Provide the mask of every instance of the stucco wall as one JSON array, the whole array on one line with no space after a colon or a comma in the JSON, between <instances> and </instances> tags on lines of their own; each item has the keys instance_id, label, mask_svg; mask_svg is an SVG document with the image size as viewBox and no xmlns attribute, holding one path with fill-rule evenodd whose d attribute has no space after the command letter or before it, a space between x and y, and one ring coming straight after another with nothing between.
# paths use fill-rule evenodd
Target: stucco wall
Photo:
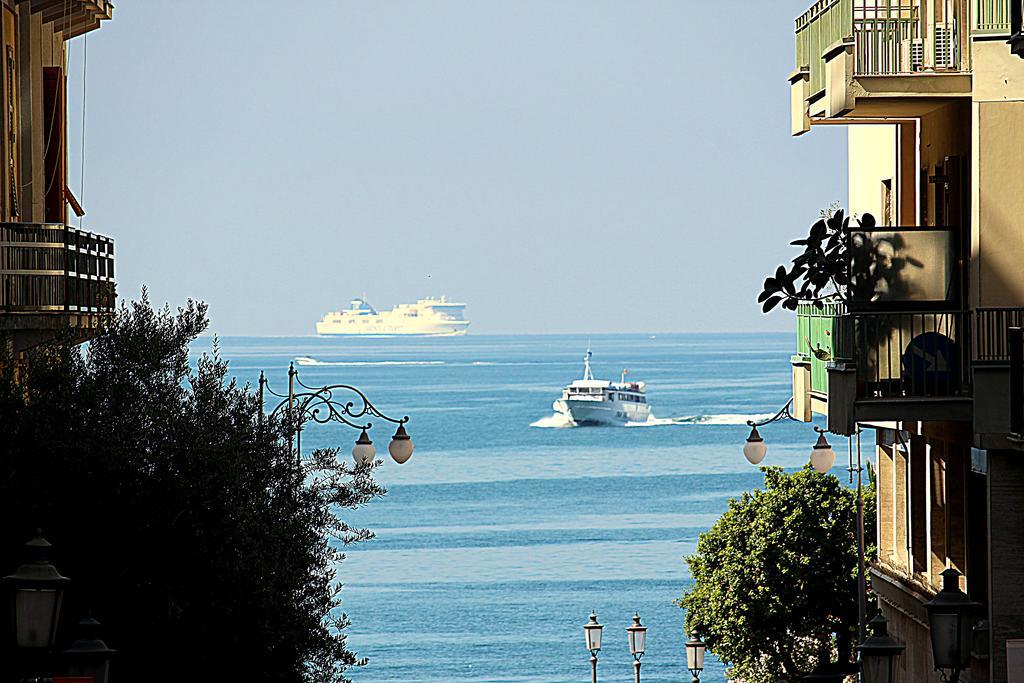
<instances>
[{"instance_id":1,"label":"stucco wall","mask_svg":"<svg viewBox=\"0 0 1024 683\"><path fill-rule=\"evenodd\" d=\"M979 279L976 302L981 306L1024 306L1024 175L1020 171L1021 158L1024 153L1024 102L1006 101L1002 102L974 102L973 117L978 150L974 162L973 205L973 232L976 236L972 260L978 269Z\"/></svg>"},{"instance_id":2,"label":"stucco wall","mask_svg":"<svg viewBox=\"0 0 1024 683\"><path fill-rule=\"evenodd\" d=\"M891 180L895 196L897 182L897 126L888 124L863 124L848 126L849 189L848 208L853 215L871 213L879 224L883 224L883 181Z\"/></svg>"}]
</instances>

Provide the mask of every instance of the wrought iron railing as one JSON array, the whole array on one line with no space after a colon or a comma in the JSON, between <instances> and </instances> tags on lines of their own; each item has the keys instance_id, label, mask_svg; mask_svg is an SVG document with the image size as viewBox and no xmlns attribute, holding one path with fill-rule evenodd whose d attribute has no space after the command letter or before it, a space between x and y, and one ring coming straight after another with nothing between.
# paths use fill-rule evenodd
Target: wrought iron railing
<instances>
[{"instance_id":1,"label":"wrought iron railing","mask_svg":"<svg viewBox=\"0 0 1024 683\"><path fill-rule=\"evenodd\" d=\"M112 311L115 304L114 253L113 242L110 238L59 224L0 223L0 312L68 312L99 313Z\"/></svg>"},{"instance_id":2,"label":"wrought iron railing","mask_svg":"<svg viewBox=\"0 0 1024 683\"><path fill-rule=\"evenodd\" d=\"M846 315L836 328L836 358L853 361L857 369L858 398L867 399L946 397L965 397L971 395L971 363L969 314L961 311L929 311L925 312L895 312L857 313Z\"/></svg>"},{"instance_id":3,"label":"wrought iron railing","mask_svg":"<svg viewBox=\"0 0 1024 683\"><path fill-rule=\"evenodd\" d=\"M1013 327L1021 327L1024 323L1024 308L1014 307L1004 307L1002 308L978 308L974 314L974 332L975 336L974 351L974 360L985 363L1006 363L1010 359L1008 336L1008 328Z\"/></svg>"},{"instance_id":4,"label":"wrought iron railing","mask_svg":"<svg viewBox=\"0 0 1024 683\"><path fill-rule=\"evenodd\" d=\"M963 54L961 35L965 19L959 15L958 5L939 3L928 4L931 20L927 24L921 10L921 0L820 0L796 20L796 40L797 68L808 68L810 91L813 95L824 89L826 80L823 53L831 45L844 41L853 41L855 75L887 75L908 74L923 71L963 71L969 68L968 55ZM1008 11L994 6L1005 4L1010 0L973 0L976 5L985 5L991 20L986 26L993 25L1005 15L1008 23Z\"/></svg>"}]
</instances>

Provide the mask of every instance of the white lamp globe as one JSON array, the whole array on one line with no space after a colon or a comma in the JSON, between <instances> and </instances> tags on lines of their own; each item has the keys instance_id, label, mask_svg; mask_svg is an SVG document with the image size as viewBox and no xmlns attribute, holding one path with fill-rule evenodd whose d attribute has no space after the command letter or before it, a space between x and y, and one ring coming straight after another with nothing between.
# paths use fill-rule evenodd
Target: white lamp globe
<instances>
[{"instance_id":1,"label":"white lamp globe","mask_svg":"<svg viewBox=\"0 0 1024 683\"><path fill-rule=\"evenodd\" d=\"M376 450L365 429L363 429L360 436L355 445L352 451L352 455L357 465L364 465L373 462L376 454Z\"/></svg>"},{"instance_id":2,"label":"white lamp globe","mask_svg":"<svg viewBox=\"0 0 1024 683\"><path fill-rule=\"evenodd\" d=\"M405 429L403 424L400 424L389 445L389 452L394 461L399 464L404 464L409 460L415 447Z\"/></svg>"},{"instance_id":3,"label":"white lamp globe","mask_svg":"<svg viewBox=\"0 0 1024 683\"><path fill-rule=\"evenodd\" d=\"M825 474L829 472L834 464L836 456L834 451L826 439L823 431L819 433L818 440L811 452L811 465L818 473Z\"/></svg>"},{"instance_id":4,"label":"white lamp globe","mask_svg":"<svg viewBox=\"0 0 1024 683\"><path fill-rule=\"evenodd\" d=\"M756 427L752 427L751 433L748 437L743 449L743 454L751 465L758 465L763 461L766 455L767 447L759 433Z\"/></svg>"}]
</instances>

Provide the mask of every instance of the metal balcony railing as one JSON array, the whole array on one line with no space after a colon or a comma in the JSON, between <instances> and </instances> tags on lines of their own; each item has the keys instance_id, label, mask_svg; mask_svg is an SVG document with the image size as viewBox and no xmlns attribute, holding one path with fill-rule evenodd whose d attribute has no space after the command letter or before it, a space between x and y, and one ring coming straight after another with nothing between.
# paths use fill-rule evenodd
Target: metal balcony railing
<instances>
[{"instance_id":1,"label":"metal balcony railing","mask_svg":"<svg viewBox=\"0 0 1024 683\"><path fill-rule=\"evenodd\" d=\"M810 93L817 93L825 88L826 80L823 52L832 45L841 42L852 42L854 50L854 76L910 74L925 71L969 71L969 55L964 54L961 37L965 24L964 17L960 16L959 3L923 0L819 0L796 20L796 39L797 67L809 69ZM973 0L975 17L984 17L984 22L976 25L988 28L1002 26L1003 17L1009 23L1008 0Z\"/></svg>"},{"instance_id":2,"label":"metal balcony railing","mask_svg":"<svg viewBox=\"0 0 1024 683\"><path fill-rule=\"evenodd\" d=\"M1021 0L972 0L972 19L971 23L972 33L976 35L989 35L998 36L1009 35L1011 31L1011 2L1021 2Z\"/></svg>"},{"instance_id":3,"label":"metal balcony railing","mask_svg":"<svg viewBox=\"0 0 1024 683\"><path fill-rule=\"evenodd\" d=\"M62 312L99 313L112 311L115 304L114 253L113 242L110 238L59 224L36 224L0 223L0 312Z\"/></svg>"},{"instance_id":4,"label":"metal balcony railing","mask_svg":"<svg viewBox=\"0 0 1024 683\"><path fill-rule=\"evenodd\" d=\"M1024 326L1024 309L1016 307L1006 307L1002 308L979 308L974 313L974 332L975 336L974 351L974 360L983 363L995 363L999 364L1009 362L1010 356L1008 333L1009 327L1019 327Z\"/></svg>"},{"instance_id":5,"label":"metal balcony railing","mask_svg":"<svg viewBox=\"0 0 1024 683\"><path fill-rule=\"evenodd\" d=\"M961 311L929 311L925 312L898 312L854 313L844 316L837 326L837 358L852 361L857 369L858 399L877 399L945 397L966 397L971 395L971 363L969 314Z\"/></svg>"}]
</instances>

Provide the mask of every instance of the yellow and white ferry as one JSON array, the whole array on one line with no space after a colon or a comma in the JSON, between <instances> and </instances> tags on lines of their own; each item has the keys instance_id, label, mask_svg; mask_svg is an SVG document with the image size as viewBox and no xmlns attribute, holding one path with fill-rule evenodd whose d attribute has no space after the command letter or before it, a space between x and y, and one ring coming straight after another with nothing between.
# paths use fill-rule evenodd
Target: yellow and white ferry
<instances>
[{"instance_id":1,"label":"yellow and white ferry","mask_svg":"<svg viewBox=\"0 0 1024 683\"><path fill-rule=\"evenodd\" d=\"M352 299L348 309L326 313L316 325L317 335L366 335L389 336L401 335L426 336L457 336L466 334L469 323L463 315L466 304L454 302L443 296L439 298L428 297L411 304L400 304L389 311L378 312L362 298Z\"/></svg>"}]
</instances>

